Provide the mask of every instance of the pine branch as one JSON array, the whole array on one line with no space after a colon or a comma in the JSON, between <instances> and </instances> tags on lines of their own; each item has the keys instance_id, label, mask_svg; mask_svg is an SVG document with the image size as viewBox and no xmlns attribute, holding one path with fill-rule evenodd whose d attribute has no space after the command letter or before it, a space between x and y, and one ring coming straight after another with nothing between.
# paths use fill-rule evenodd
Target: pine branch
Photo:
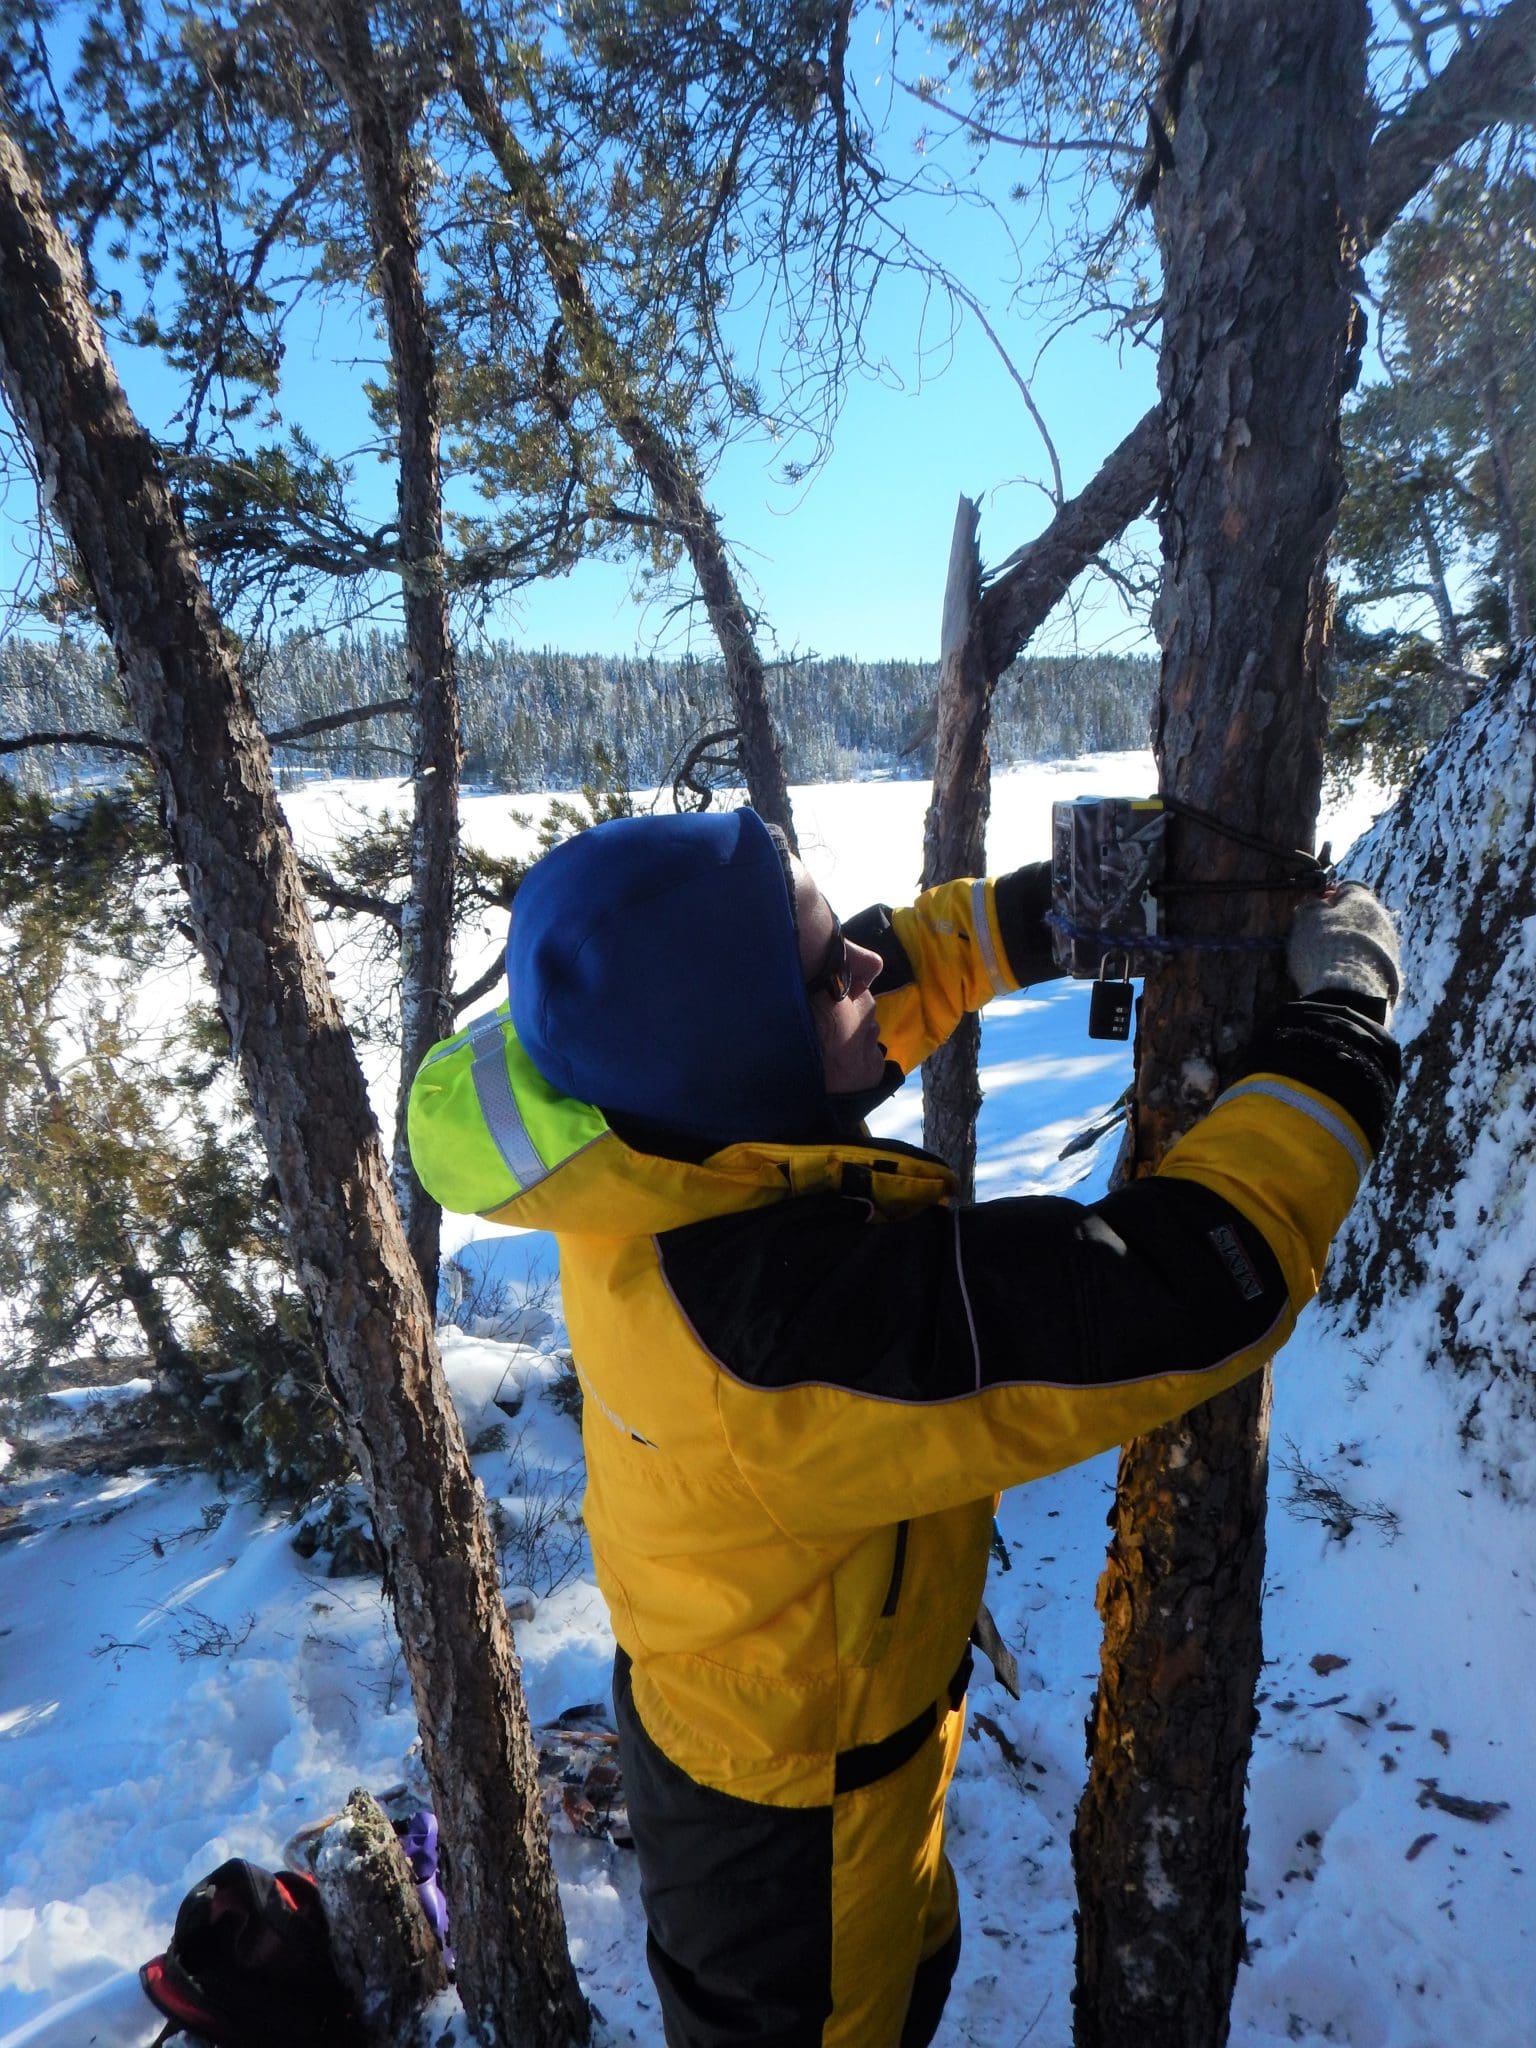
<instances>
[{"instance_id":1,"label":"pine branch","mask_svg":"<svg viewBox=\"0 0 1536 2048\"><path fill-rule=\"evenodd\" d=\"M271 746L285 745L326 732L364 721L375 716L406 714L412 709L410 698L393 698L317 717L296 726L271 731L266 735Z\"/></svg>"},{"instance_id":2,"label":"pine branch","mask_svg":"<svg viewBox=\"0 0 1536 2048\"><path fill-rule=\"evenodd\" d=\"M1536 103L1536 0L1512 0L1470 44L1457 52L1434 81L1416 96L1405 113L1379 130L1368 157L1365 242L1373 247L1437 170L1466 141L1493 122L1529 117ZM991 672L998 675L1018 654L1079 573L1153 503L1165 475L1166 453L1159 409L1154 407L1137 423L1078 496L1062 505L1044 531L1009 557L982 596L981 611Z\"/></svg>"},{"instance_id":3,"label":"pine branch","mask_svg":"<svg viewBox=\"0 0 1536 2048\"><path fill-rule=\"evenodd\" d=\"M1410 102L1402 115L1384 125L1373 140L1367 168L1367 196L1364 229L1367 248L1375 246L1403 211L1458 149L1488 126L1528 123L1536 111L1536 0L1509 0Z\"/></svg>"},{"instance_id":4,"label":"pine branch","mask_svg":"<svg viewBox=\"0 0 1536 2048\"><path fill-rule=\"evenodd\" d=\"M92 731L39 730L13 737L0 738L0 756L46 746L76 746L101 751L126 753L145 759L149 759L149 748L141 741L132 737Z\"/></svg>"},{"instance_id":5,"label":"pine branch","mask_svg":"<svg viewBox=\"0 0 1536 2048\"><path fill-rule=\"evenodd\" d=\"M141 741L130 736L89 730L41 730L0 739L0 757L44 746L68 746L128 754L148 760L149 748ZM295 726L271 731L266 735L271 746L292 744L315 735L365 721L375 716L408 713L411 700L399 697L318 717Z\"/></svg>"},{"instance_id":6,"label":"pine branch","mask_svg":"<svg viewBox=\"0 0 1536 2048\"><path fill-rule=\"evenodd\" d=\"M401 932L403 914L401 904L365 891L346 887L327 869L315 862L301 859L301 872L306 890L329 909L375 917L387 925L398 937Z\"/></svg>"},{"instance_id":7,"label":"pine branch","mask_svg":"<svg viewBox=\"0 0 1536 2048\"><path fill-rule=\"evenodd\" d=\"M1143 146L1112 136L1089 136L1058 139L1048 136L1021 136L990 126L974 116L945 102L934 92L921 85L897 80L901 90L968 133L980 139L1023 151L1052 156L1063 153L1085 153L1141 157Z\"/></svg>"},{"instance_id":8,"label":"pine branch","mask_svg":"<svg viewBox=\"0 0 1536 2048\"><path fill-rule=\"evenodd\" d=\"M1008 559L984 591L979 606L990 674L999 675L1019 653L1076 577L1152 503L1166 475L1167 448L1159 409L1150 409L1110 455L1084 490L1061 506L1043 532Z\"/></svg>"},{"instance_id":9,"label":"pine branch","mask_svg":"<svg viewBox=\"0 0 1536 2048\"><path fill-rule=\"evenodd\" d=\"M455 1018L493 989L502 978L506 971L504 954L498 953L484 971L465 989L454 994L451 1000L451 1007Z\"/></svg>"}]
</instances>

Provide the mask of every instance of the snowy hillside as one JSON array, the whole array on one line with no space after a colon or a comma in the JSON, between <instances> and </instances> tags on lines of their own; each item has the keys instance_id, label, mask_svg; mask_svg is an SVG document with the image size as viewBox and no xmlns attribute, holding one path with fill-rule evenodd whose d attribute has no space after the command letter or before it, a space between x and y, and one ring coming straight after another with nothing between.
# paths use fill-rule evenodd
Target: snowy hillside
<instances>
[{"instance_id":1,"label":"snowy hillside","mask_svg":"<svg viewBox=\"0 0 1536 2048\"><path fill-rule=\"evenodd\" d=\"M1527 1503L1536 1502L1536 914L1536 651L1535 647L1479 700L1428 759L1403 802L1360 844L1351 866L1397 910L1402 927L1407 994L1397 1022L1406 1053L1404 1097L1377 1170L1375 1198L1357 1214L1340 1249L1336 1293L1357 1326L1396 1306L1402 1334L1453 1382L1462 1435L1485 1471Z\"/></svg>"},{"instance_id":2,"label":"snowy hillside","mask_svg":"<svg viewBox=\"0 0 1536 2048\"><path fill-rule=\"evenodd\" d=\"M1411 1094L1331 1305L1311 1312L1277 1367L1265 1676L1251 1797L1250 1966L1241 1973L1232 2036L1235 2047L1529 2048L1536 2037L1536 1757L1522 1732L1536 1669L1530 1467L1516 1456L1529 1347L1531 1012L1536 926L1529 899L1479 981L1455 958L1497 866L1530 886L1533 711L1529 673L1461 725L1425 771L1413 821L1381 826L1349 870L1374 874L1405 913ZM287 1523L196 1478L144 1471L113 1480L36 1468L4 1489L17 1515L0 1558L0 2048L142 2048L157 2027L127 1971L164 1944L181 1893L227 1854L277 1864L294 1829L339 1805L355 1782L382 1791L414 1776L414 1722L386 1607L374 1582L296 1555ZM1068 2048L1073 1938L1068 1832L1084 1769L1082 1731L1099 1652L1094 1601L1114 1459L1104 1458L1008 1496L1001 1515L1010 1568L993 1567L988 1599L1021 1664L1022 1700L978 1681L951 1812L967 1944L937 2048ZM544 1241L460 1223L452 1243L479 1290L444 1357L496 1523L532 1711L540 1724L604 1697L611 1644L573 1512L581 1478L551 1302L524 1296L549 1259ZM1057 983L995 1005L984 1026L980 1193L1102 1191L1110 1148L1061 1160L1062 1145L1126 1085L1129 1052L1086 1039L1086 989ZM661 2048L630 1852L574 1830L556 1786L556 1851L577 1966L614 2042ZM920 854L923 790L908 783L796 790L808 861L842 911L911 886ZM1147 759L1122 756L999 777L991 842L996 867L1043 853L1052 796L1152 787ZM1435 1021L1472 985L1483 992L1448 1073L1434 1064ZM466 809L471 833L502 846L516 834L504 799L477 798ZM320 839L344 802L335 788L290 803L300 833ZM1460 1151L1431 1159L1408 1144L1435 1102ZM917 1134L915 1089L883 1112L886 1130ZM1470 1399L1485 1385L1483 1439L1462 1429ZM1343 845L1363 818L1333 815L1324 828ZM1483 855L1463 858L1448 825L1471 832ZM1486 1347L1481 1378L1452 1344ZM1362 1324L1354 1294L1361 1279L1375 1304Z\"/></svg>"}]
</instances>

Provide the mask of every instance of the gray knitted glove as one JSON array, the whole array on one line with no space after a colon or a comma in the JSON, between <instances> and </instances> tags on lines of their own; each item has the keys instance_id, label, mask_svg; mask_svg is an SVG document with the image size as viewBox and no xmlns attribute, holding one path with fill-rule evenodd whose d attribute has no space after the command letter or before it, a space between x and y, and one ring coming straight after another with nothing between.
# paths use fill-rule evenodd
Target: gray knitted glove
<instances>
[{"instance_id":1,"label":"gray knitted glove","mask_svg":"<svg viewBox=\"0 0 1536 2048\"><path fill-rule=\"evenodd\" d=\"M1287 965L1296 987L1305 996L1329 990L1353 993L1386 1000L1388 1022L1401 989L1401 962L1393 918L1368 887L1358 882L1345 882L1303 904L1295 916L1288 942Z\"/></svg>"}]
</instances>

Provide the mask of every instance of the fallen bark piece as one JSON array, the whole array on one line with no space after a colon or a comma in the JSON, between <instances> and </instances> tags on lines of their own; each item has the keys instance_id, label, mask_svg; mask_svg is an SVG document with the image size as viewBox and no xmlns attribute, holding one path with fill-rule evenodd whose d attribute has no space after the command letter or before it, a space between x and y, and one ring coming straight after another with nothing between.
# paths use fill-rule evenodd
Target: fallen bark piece
<instances>
[{"instance_id":1,"label":"fallen bark piece","mask_svg":"<svg viewBox=\"0 0 1536 2048\"><path fill-rule=\"evenodd\" d=\"M1026 1767L1026 1760L1008 1735L992 1717L982 1712L976 1712L972 1717L972 1724L977 1731L986 1733L992 1738L1006 1762L1012 1767L1022 1772Z\"/></svg>"},{"instance_id":2,"label":"fallen bark piece","mask_svg":"<svg viewBox=\"0 0 1536 2048\"><path fill-rule=\"evenodd\" d=\"M1003 1640L992 1615L984 1603L979 1607L970 1640L988 1658L997 1681L1017 1702L1021 1696L1017 1659Z\"/></svg>"},{"instance_id":3,"label":"fallen bark piece","mask_svg":"<svg viewBox=\"0 0 1536 2048\"><path fill-rule=\"evenodd\" d=\"M425 2007L448 1982L442 1955L417 1893L415 1876L387 1815L370 1793L360 1788L352 1793L344 1809L311 1846L310 1860L326 1913L336 1967L353 2000L369 2048L428 2048Z\"/></svg>"},{"instance_id":4,"label":"fallen bark piece","mask_svg":"<svg viewBox=\"0 0 1536 2048\"><path fill-rule=\"evenodd\" d=\"M1351 1661L1348 1657L1333 1653L1318 1653L1309 1660L1312 1669L1318 1676L1324 1676L1347 1665Z\"/></svg>"},{"instance_id":5,"label":"fallen bark piece","mask_svg":"<svg viewBox=\"0 0 1536 2048\"><path fill-rule=\"evenodd\" d=\"M1500 1814L1509 1810L1509 1801L1476 1800L1440 1791L1436 1777L1419 1779L1421 1789L1416 1803L1422 1808L1431 1806L1458 1818L1481 1823L1490 1822Z\"/></svg>"}]
</instances>

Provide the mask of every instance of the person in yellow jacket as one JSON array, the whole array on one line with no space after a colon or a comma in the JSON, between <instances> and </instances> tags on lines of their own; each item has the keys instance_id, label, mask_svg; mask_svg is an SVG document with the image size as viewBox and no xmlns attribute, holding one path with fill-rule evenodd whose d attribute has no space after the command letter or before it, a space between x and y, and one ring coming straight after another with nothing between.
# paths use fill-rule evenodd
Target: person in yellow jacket
<instances>
[{"instance_id":1,"label":"person in yellow jacket","mask_svg":"<svg viewBox=\"0 0 1536 2048\"><path fill-rule=\"evenodd\" d=\"M569 1341L585 1395L586 1521L616 1640L615 1707L654 1975L670 2048L923 2048L935 2032L960 1950L958 1899L942 1836L997 1491L1078 1461L1174 1417L1259 1366L1288 1336L1377 1145L1398 1084L1398 1053L1384 1029L1398 976L1391 922L1355 887L1303 913L1292 956L1308 998L1280 1012L1212 1110L1147 1178L1086 1206L1049 1197L958 1204L948 1169L914 1146L869 1138L864 1115L988 999L1051 976L1048 868L929 889L911 907L838 922L813 880L754 812L613 821L569 840L532 868L515 899L507 1004L432 1051L413 1087L409 1135L422 1183L446 1206L556 1233Z\"/></svg>"}]
</instances>

